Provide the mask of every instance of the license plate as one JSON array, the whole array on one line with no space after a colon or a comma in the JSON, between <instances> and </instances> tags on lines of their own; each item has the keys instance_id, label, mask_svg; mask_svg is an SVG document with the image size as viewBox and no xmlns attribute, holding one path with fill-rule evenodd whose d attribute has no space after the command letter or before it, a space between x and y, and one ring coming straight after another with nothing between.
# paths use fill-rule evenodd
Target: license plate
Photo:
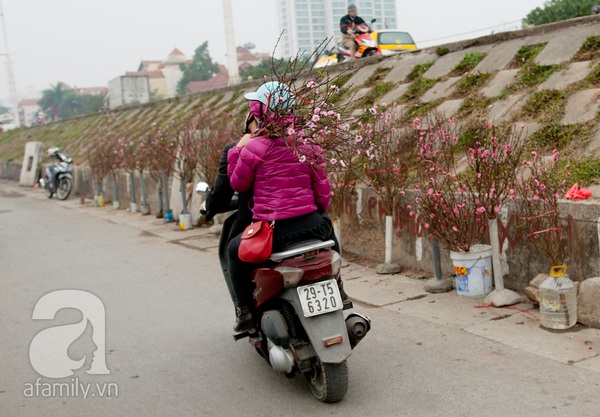
<instances>
[{"instance_id":1,"label":"license plate","mask_svg":"<svg viewBox=\"0 0 600 417\"><path fill-rule=\"evenodd\" d=\"M297 288L298 293L303 311L304 317L309 317L323 314L342 309L342 302L337 283L335 279L302 286Z\"/></svg>"}]
</instances>

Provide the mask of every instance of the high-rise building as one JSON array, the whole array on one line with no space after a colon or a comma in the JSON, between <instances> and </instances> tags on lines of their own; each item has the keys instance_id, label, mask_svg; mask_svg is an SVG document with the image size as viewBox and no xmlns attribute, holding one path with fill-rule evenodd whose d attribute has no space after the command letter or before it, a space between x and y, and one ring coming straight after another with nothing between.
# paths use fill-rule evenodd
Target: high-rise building
<instances>
[{"instance_id":1,"label":"high-rise building","mask_svg":"<svg viewBox=\"0 0 600 417\"><path fill-rule=\"evenodd\" d=\"M330 46L340 40L339 21L347 12L348 4L355 4L358 9L358 15L368 23L373 17L378 21L372 25L373 29L397 29L396 0L302 0L277 0L277 12L281 37L279 41L278 49L283 57L291 57L300 52L300 55L312 53L325 39L334 39Z\"/></svg>"}]
</instances>

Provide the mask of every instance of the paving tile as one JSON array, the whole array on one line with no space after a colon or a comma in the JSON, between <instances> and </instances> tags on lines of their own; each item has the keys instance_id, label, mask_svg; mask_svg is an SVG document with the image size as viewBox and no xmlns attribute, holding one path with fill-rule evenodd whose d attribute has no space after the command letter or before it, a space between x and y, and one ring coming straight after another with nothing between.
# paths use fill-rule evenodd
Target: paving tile
<instances>
[{"instance_id":1,"label":"paving tile","mask_svg":"<svg viewBox=\"0 0 600 417\"><path fill-rule=\"evenodd\" d=\"M551 74L549 78L538 87L538 90L560 90L565 88L571 84L585 79L591 72L593 68L592 62L588 61L582 62L574 62L568 65L564 70Z\"/></svg>"},{"instance_id":2,"label":"paving tile","mask_svg":"<svg viewBox=\"0 0 600 417\"><path fill-rule=\"evenodd\" d=\"M595 118L600 108L600 89L581 90L569 97L565 109L565 114L562 120L562 124L571 124L590 121Z\"/></svg>"}]
</instances>

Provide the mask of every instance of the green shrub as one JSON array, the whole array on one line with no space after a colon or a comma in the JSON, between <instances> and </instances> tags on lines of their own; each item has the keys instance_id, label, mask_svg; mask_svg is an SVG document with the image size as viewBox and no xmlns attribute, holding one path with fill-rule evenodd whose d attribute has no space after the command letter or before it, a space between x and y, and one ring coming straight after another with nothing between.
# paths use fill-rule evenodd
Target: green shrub
<instances>
[{"instance_id":1,"label":"green shrub","mask_svg":"<svg viewBox=\"0 0 600 417\"><path fill-rule=\"evenodd\" d=\"M600 87L600 62L592 71L588 76L587 79L592 85L596 87Z\"/></svg>"},{"instance_id":2,"label":"green shrub","mask_svg":"<svg viewBox=\"0 0 600 417\"><path fill-rule=\"evenodd\" d=\"M474 68L484 59L486 55L485 53L474 52L472 53L466 53L462 61L458 63L450 73L451 76L456 76L464 74L466 72L468 72Z\"/></svg>"},{"instance_id":3,"label":"green shrub","mask_svg":"<svg viewBox=\"0 0 600 417\"><path fill-rule=\"evenodd\" d=\"M546 80L553 72L557 71L561 67L558 65L537 65L532 63L525 66L519 71L521 84L522 83L527 86L531 86L539 84Z\"/></svg>"},{"instance_id":4,"label":"green shrub","mask_svg":"<svg viewBox=\"0 0 600 417\"><path fill-rule=\"evenodd\" d=\"M420 117L426 115L434 106L440 103L425 103L423 104L417 104L413 105L406 109L405 118L406 120L411 121L416 117Z\"/></svg>"},{"instance_id":5,"label":"green shrub","mask_svg":"<svg viewBox=\"0 0 600 417\"><path fill-rule=\"evenodd\" d=\"M371 86L379 84L392 69L392 67L387 67L383 68L379 67L373 72L365 82L365 86Z\"/></svg>"},{"instance_id":6,"label":"green shrub","mask_svg":"<svg viewBox=\"0 0 600 417\"><path fill-rule=\"evenodd\" d=\"M405 102L417 99L426 91L432 87L437 83L438 79L430 79L419 77L412 82L409 87L408 91L402 96L402 101Z\"/></svg>"},{"instance_id":7,"label":"green shrub","mask_svg":"<svg viewBox=\"0 0 600 417\"><path fill-rule=\"evenodd\" d=\"M433 61L418 65L416 65L408 76L408 80L412 81L423 76L423 75L434 63Z\"/></svg>"},{"instance_id":8,"label":"green shrub","mask_svg":"<svg viewBox=\"0 0 600 417\"><path fill-rule=\"evenodd\" d=\"M437 47L436 49L436 53L438 56L442 56L447 54L449 53L449 49L446 47Z\"/></svg>"},{"instance_id":9,"label":"green shrub","mask_svg":"<svg viewBox=\"0 0 600 417\"><path fill-rule=\"evenodd\" d=\"M492 98L488 98L477 96L473 96L465 99L458 111L462 118L475 113L480 113L487 112L489 105L495 100Z\"/></svg>"},{"instance_id":10,"label":"green shrub","mask_svg":"<svg viewBox=\"0 0 600 417\"><path fill-rule=\"evenodd\" d=\"M353 75L350 73L344 73L337 76L331 81L331 85L338 86L336 87L341 87L345 85L350 79Z\"/></svg>"},{"instance_id":11,"label":"green shrub","mask_svg":"<svg viewBox=\"0 0 600 417\"><path fill-rule=\"evenodd\" d=\"M574 58L574 60L579 61L589 61L597 59L600 55L600 36L591 36L586 39L577 53Z\"/></svg>"},{"instance_id":12,"label":"green shrub","mask_svg":"<svg viewBox=\"0 0 600 417\"><path fill-rule=\"evenodd\" d=\"M581 186L587 186L594 183L598 183L600 179L600 159L594 158L586 158L584 159L571 159L563 160L559 162L562 166L569 166L569 171L571 174L570 182L577 183Z\"/></svg>"},{"instance_id":13,"label":"green shrub","mask_svg":"<svg viewBox=\"0 0 600 417\"><path fill-rule=\"evenodd\" d=\"M356 107L372 107L375 102L392 89L395 85L395 83L387 82L380 82L374 86L364 98L360 100Z\"/></svg>"},{"instance_id":14,"label":"green shrub","mask_svg":"<svg viewBox=\"0 0 600 417\"><path fill-rule=\"evenodd\" d=\"M564 125L557 123L551 123L544 126L540 129L532 134L528 139L528 147L535 150L541 150L550 151L554 149L564 149L575 140L584 142L590 137L590 130L580 123L568 125Z\"/></svg>"},{"instance_id":15,"label":"green shrub","mask_svg":"<svg viewBox=\"0 0 600 417\"><path fill-rule=\"evenodd\" d=\"M468 74L459 81L456 88L456 93L462 96L471 93L477 89L482 85L490 78L491 74L487 73L480 73L472 75Z\"/></svg>"},{"instance_id":16,"label":"green shrub","mask_svg":"<svg viewBox=\"0 0 600 417\"><path fill-rule=\"evenodd\" d=\"M551 122L560 118L564 110L565 100L565 93L559 90L542 90L531 95L521 110L519 118L521 120L536 120L542 122Z\"/></svg>"},{"instance_id":17,"label":"green shrub","mask_svg":"<svg viewBox=\"0 0 600 417\"><path fill-rule=\"evenodd\" d=\"M546 44L542 44L528 45L523 45L518 51L515 56L513 62L514 63L513 67L518 68L523 66L527 63L532 61L544 48Z\"/></svg>"}]
</instances>

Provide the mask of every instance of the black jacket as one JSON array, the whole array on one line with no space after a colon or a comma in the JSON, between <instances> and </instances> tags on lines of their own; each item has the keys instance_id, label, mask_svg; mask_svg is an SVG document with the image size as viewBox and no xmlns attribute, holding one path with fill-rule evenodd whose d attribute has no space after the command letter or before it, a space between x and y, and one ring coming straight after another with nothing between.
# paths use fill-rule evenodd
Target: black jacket
<instances>
[{"instance_id":1,"label":"black jacket","mask_svg":"<svg viewBox=\"0 0 600 417\"><path fill-rule=\"evenodd\" d=\"M224 147L219 165L219 170L215 183L211 188L208 193L205 207L207 212L206 216L207 221L219 213L226 212L231 210L230 203L235 192L231 186L227 172L227 155L229 150L237 144L237 140L228 144ZM253 193L251 190L238 194L238 213L230 234L229 238L241 233L252 220L252 214L250 205Z\"/></svg>"},{"instance_id":2,"label":"black jacket","mask_svg":"<svg viewBox=\"0 0 600 417\"><path fill-rule=\"evenodd\" d=\"M361 17L357 16L353 18L350 15L346 15L340 19L340 31L345 34L347 33L347 29L350 27L352 29L356 26L361 24L366 23Z\"/></svg>"}]
</instances>

